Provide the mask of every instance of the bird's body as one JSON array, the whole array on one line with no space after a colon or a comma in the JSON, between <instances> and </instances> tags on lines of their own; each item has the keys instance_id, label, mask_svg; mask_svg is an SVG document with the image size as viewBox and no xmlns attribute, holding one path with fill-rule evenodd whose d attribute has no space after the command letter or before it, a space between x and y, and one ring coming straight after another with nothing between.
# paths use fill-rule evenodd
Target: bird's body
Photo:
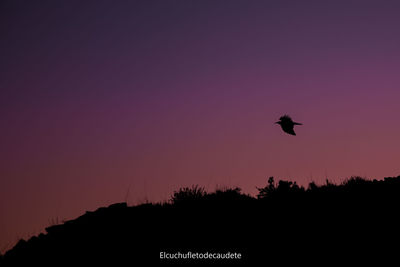
<instances>
[{"instance_id":1,"label":"bird's body","mask_svg":"<svg viewBox=\"0 0 400 267\"><path fill-rule=\"evenodd\" d=\"M290 116L286 115L280 117L279 121L276 122L276 124L279 124L284 132L285 132L292 135L296 135L296 133L294 131L294 125L303 125L300 123L294 122L291 118Z\"/></svg>"}]
</instances>

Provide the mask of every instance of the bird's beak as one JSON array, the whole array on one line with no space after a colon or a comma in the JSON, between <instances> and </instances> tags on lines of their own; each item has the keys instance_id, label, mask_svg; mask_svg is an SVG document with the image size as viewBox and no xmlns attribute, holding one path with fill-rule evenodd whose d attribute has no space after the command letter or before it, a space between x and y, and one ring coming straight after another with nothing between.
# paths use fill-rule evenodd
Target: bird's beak
<instances>
[{"instance_id":1,"label":"bird's beak","mask_svg":"<svg viewBox=\"0 0 400 267\"><path fill-rule=\"evenodd\" d=\"M275 121L275 124L279 124L280 122L281 121L277 121L276 123Z\"/></svg>"}]
</instances>

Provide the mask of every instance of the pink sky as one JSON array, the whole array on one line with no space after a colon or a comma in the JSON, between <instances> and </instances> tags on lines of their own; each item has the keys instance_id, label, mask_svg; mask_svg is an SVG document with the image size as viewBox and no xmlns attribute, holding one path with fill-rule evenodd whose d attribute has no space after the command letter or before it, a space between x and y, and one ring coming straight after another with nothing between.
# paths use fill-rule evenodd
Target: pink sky
<instances>
[{"instance_id":1,"label":"pink sky","mask_svg":"<svg viewBox=\"0 0 400 267\"><path fill-rule=\"evenodd\" d=\"M399 71L400 67L399 3L387 1L333 1L329 3L288 1L171 1L95 1L65 1L42 3L3 1L0 10L0 34L3 40L0 51L0 147L0 251L4 251L22 237L26 238L41 231L54 220L73 219L86 211L125 200L132 204L167 200L173 191L185 186L198 184L211 190L224 186L240 186L245 193L257 194L256 187L264 186L269 176L290 180L306 186L311 180L322 184L326 178L337 182L354 175L376 178L400 175ZM274 122L286 112L305 125L296 127L297 136L286 135Z\"/></svg>"}]
</instances>

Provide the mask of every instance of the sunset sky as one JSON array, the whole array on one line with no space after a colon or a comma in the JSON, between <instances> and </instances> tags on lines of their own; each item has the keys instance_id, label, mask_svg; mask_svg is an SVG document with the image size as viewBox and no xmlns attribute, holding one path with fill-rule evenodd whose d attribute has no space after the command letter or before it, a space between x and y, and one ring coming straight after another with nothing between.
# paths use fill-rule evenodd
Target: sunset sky
<instances>
[{"instance_id":1,"label":"sunset sky","mask_svg":"<svg viewBox=\"0 0 400 267\"><path fill-rule=\"evenodd\" d=\"M226 186L240 186L245 193L256 194L256 187L264 186L269 176L292 181L305 185L312 181L323 183L327 178L337 182L354 175L379 179L400 174L400 3L396 1L283 1L188 0L132 1L24 1L2 0L0 7L0 252L8 249L18 240L44 231L45 227L58 220L73 219L87 211L125 200L131 205L149 201L166 201L173 191L185 186L198 184L210 190ZM296 127L297 136L286 135L275 122L285 113L304 125Z\"/></svg>"}]
</instances>

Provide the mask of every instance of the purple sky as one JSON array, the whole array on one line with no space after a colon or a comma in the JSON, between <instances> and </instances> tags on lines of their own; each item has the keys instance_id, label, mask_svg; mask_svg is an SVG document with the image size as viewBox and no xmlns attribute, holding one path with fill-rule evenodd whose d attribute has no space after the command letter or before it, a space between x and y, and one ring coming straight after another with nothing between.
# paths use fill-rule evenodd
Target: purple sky
<instances>
[{"instance_id":1,"label":"purple sky","mask_svg":"<svg viewBox=\"0 0 400 267\"><path fill-rule=\"evenodd\" d=\"M87 210L123 201L135 204L145 201L167 200L173 191L183 186L199 184L210 190L223 186L239 186L247 193L256 194L256 187L265 186L268 176L295 181L305 186L310 181L321 183L327 178L338 182L353 175L380 178L400 175L400 106L400 3L396 1L188 1L6 1L0 2L0 252L11 247L20 237L26 238L41 231L53 221L75 218ZM274 122L286 112L305 125L296 127L297 136L286 135Z\"/></svg>"}]
</instances>

